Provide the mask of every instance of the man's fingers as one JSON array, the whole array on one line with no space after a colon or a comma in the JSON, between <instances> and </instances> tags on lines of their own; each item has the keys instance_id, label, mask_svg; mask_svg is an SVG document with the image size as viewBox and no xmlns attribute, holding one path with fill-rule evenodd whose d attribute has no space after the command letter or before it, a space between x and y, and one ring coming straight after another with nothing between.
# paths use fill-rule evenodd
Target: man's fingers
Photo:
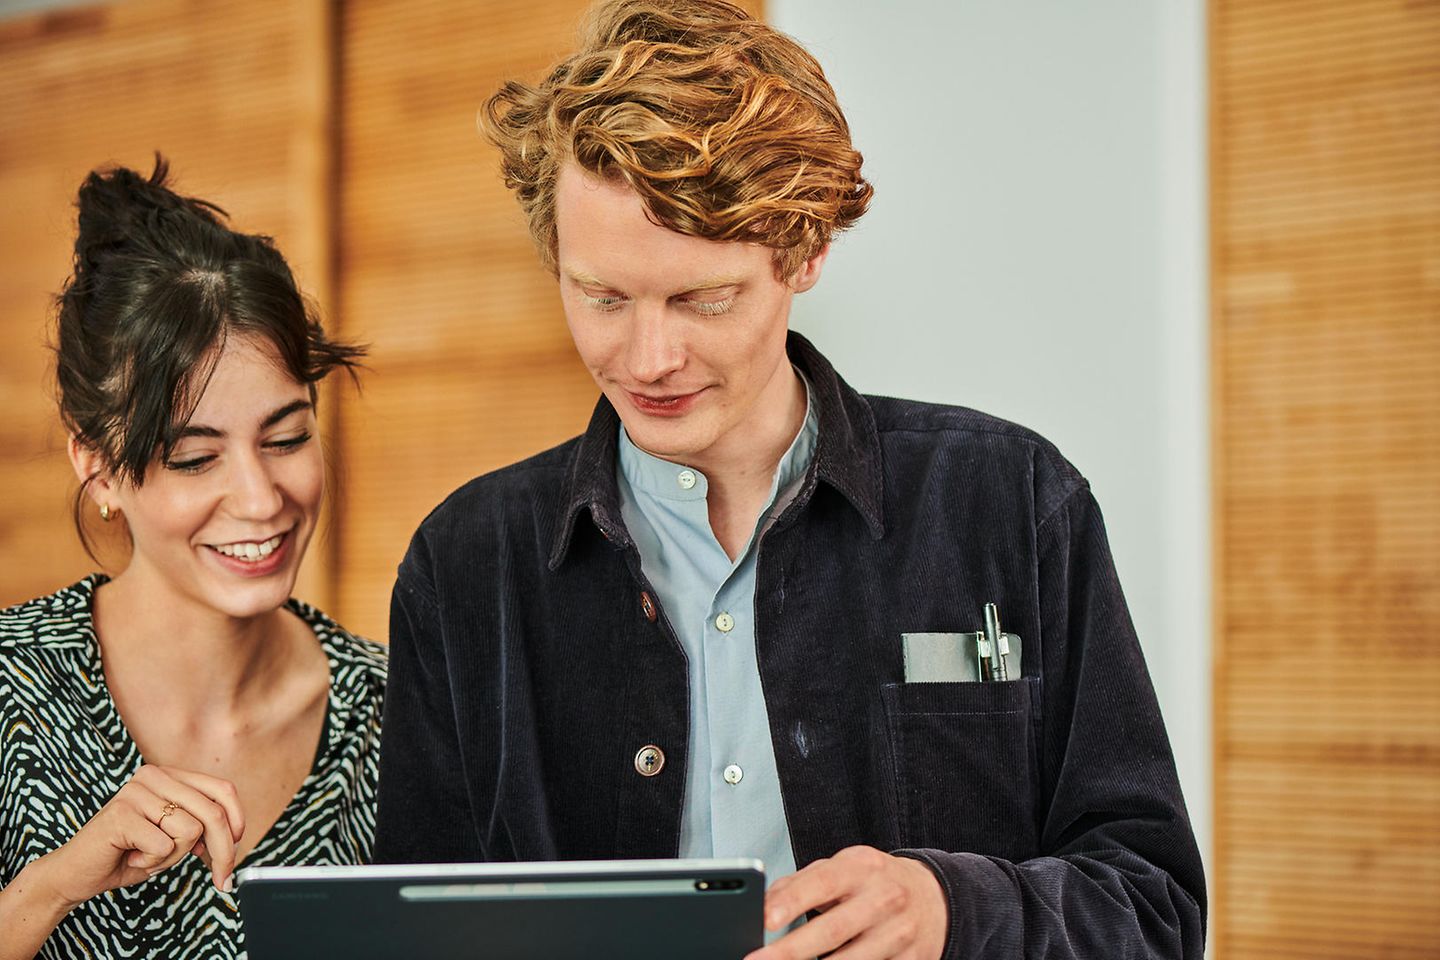
<instances>
[{"instance_id":1,"label":"man's fingers","mask_svg":"<svg viewBox=\"0 0 1440 960\"><path fill-rule=\"evenodd\" d=\"M760 956L767 960L798 960L826 955L844 946L874 923L876 919L874 909L869 909L863 900L849 900L801 926L768 946Z\"/></svg>"},{"instance_id":2,"label":"man's fingers","mask_svg":"<svg viewBox=\"0 0 1440 960\"><path fill-rule=\"evenodd\" d=\"M765 906L765 927L771 931L781 929L810 910L815 910L844 899L845 892L853 886L847 872L828 859L814 862L795 874L775 882L767 892Z\"/></svg>"},{"instance_id":3,"label":"man's fingers","mask_svg":"<svg viewBox=\"0 0 1440 960\"><path fill-rule=\"evenodd\" d=\"M826 960L888 960L892 958L913 957L914 936L900 922L884 922L877 926L873 927L856 936L839 949L827 955Z\"/></svg>"},{"instance_id":4,"label":"man's fingers","mask_svg":"<svg viewBox=\"0 0 1440 960\"><path fill-rule=\"evenodd\" d=\"M787 883L776 882L766 896L766 926L777 930L806 910L823 910L815 919L750 955L746 960L800 960L820 955L839 960L932 960L943 951L947 909L938 881L925 865L871 848L853 846L797 872Z\"/></svg>"}]
</instances>

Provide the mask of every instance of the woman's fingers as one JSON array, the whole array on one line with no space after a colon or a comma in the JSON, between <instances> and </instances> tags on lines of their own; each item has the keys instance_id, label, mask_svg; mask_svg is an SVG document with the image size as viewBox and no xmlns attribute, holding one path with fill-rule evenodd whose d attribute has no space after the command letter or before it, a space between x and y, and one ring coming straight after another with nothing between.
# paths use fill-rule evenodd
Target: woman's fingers
<instances>
[{"instance_id":1,"label":"woman's fingers","mask_svg":"<svg viewBox=\"0 0 1440 960\"><path fill-rule=\"evenodd\" d=\"M163 870L176 863L189 853L203 835L205 829L203 824L183 808L178 806L168 812L162 807L162 816L156 825L174 841L174 851L155 869Z\"/></svg>"},{"instance_id":2,"label":"woman's fingers","mask_svg":"<svg viewBox=\"0 0 1440 960\"><path fill-rule=\"evenodd\" d=\"M182 845L187 854L197 840L203 839L209 858L215 885L223 890L228 884L235 862L236 836L243 831L243 823L239 831L230 821L229 803L220 803L191 784L197 783L224 796L228 793L227 801L233 797L233 787L226 782L201 774L169 768L146 766L134 777L151 791L177 806L171 817L181 810L200 824L201 831ZM166 808L162 806L149 819L158 823ZM232 805L238 811L238 800Z\"/></svg>"},{"instance_id":3,"label":"woman's fingers","mask_svg":"<svg viewBox=\"0 0 1440 960\"><path fill-rule=\"evenodd\" d=\"M245 822L243 810L236 789L230 781L204 774L175 768L163 767L164 771L204 795L224 809L231 829L231 835L234 842L238 843L244 834Z\"/></svg>"},{"instance_id":4,"label":"woman's fingers","mask_svg":"<svg viewBox=\"0 0 1440 960\"><path fill-rule=\"evenodd\" d=\"M166 801L145 787L132 781L122 792L128 794L118 816L117 835L112 842L117 848L130 851L126 856L127 865L151 873L175 854L176 840L154 821Z\"/></svg>"},{"instance_id":5,"label":"woman's fingers","mask_svg":"<svg viewBox=\"0 0 1440 960\"><path fill-rule=\"evenodd\" d=\"M193 853L210 866L217 888L226 889L235 863L237 838L243 834L243 816L232 784L203 774L145 765L68 841L50 855L55 867L55 893L68 903L77 904L105 891L138 883Z\"/></svg>"}]
</instances>

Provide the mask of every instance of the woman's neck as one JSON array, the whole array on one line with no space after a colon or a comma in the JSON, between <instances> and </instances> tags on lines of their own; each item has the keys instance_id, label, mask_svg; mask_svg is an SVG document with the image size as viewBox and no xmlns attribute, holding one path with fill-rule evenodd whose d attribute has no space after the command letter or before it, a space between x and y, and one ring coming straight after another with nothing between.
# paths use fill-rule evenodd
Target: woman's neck
<instances>
[{"instance_id":1,"label":"woman's neck","mask_svg":"<svg viewBox=\"0 0 1440 960\"><path fill-rule=\"evenodd\" d=\"M296 651L292 640L305 625L283 607L252 618L239 619L195 602L147 571L133 566L96 590L93 614L108 686L118 703L130 702L196 723L236 716L264 700L283 677Z\"/></svg>"}]
</instances>

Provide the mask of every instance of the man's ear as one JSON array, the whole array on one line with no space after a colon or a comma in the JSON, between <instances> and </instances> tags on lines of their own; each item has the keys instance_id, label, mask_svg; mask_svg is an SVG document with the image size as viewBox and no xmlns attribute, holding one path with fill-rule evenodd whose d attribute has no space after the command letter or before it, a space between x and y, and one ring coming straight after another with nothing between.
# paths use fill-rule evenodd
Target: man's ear
<instances>
[{"instance_id":1,"label":"man's ear","mask_svg":"<svg viewBox=\"0 0 1440 960\"><path fill-rule=\"evenodd\" d=\"M89 497L99 506L105 506L112 510L118 507L116 500L115 481L103 455L93 447L72 434L67 445L67 451L72 467Z\"/></svg>"},{"instance_id":2,"label":"man's ear","mask_svg":"<svg viewBox=\"0 0 1440 960\"><path fill-rule=\"evenodd\" d=\"M812 257L802 262L788 283L796 294L808 291L819 281L822 270L831 246L827 243Z\"/></svg>"}]
</instances>

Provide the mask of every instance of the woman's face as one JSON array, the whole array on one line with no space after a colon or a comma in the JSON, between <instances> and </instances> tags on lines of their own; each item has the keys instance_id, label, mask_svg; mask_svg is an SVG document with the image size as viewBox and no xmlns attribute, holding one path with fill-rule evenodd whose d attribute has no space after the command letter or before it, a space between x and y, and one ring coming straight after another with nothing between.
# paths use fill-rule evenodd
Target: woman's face
<instances>
[{"instance_id":1,"label":"woman's face","mask_svg":"<svg viewBox=\"0 0 1440 960\"><path fill-rule=\"evenodd\" d=\"M96 498L120 509L134 541L132 560L123 576L182 604L193 604L242 619L274 611L290 597L306 547L315 527L323 495L324 465L309 388L292 378L267 340L234 337L225 345L201 398L168 460L151 463L142 486L111 480L91 486Z\"/></svg>"}]
</instances>

